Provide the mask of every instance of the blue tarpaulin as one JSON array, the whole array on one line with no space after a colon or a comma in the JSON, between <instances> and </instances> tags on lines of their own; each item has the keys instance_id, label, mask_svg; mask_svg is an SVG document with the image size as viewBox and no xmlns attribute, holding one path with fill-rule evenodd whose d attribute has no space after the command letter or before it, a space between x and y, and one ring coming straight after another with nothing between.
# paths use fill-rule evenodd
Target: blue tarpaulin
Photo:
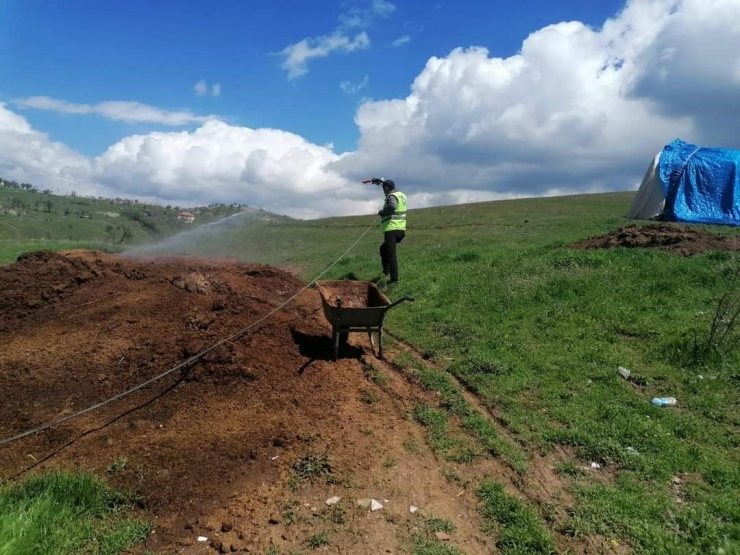
<instances>
[{"instance_id":1,"label":"blue tarpaulin","mask_svg":"<svg viewBox=\"0 0 740 555\"><path fill-rule=\"evenodd\" d=\"M665 146L660 156L659 173L665 197L665 206L663 218L670 221L739 226L740 222L740 150L734 150L718 148L705 148L677 139Z\"/></svg>"}]
</instances>

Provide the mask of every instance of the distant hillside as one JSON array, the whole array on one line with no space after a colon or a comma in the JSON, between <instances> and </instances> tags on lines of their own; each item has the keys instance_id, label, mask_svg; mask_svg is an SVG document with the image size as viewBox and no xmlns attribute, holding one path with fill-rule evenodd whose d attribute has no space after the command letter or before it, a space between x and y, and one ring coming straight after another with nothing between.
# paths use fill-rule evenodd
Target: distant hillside
<instances>
[{"instance_id":1,"label":"distant hillside","mask_svg":"<svg viewBox=\"0 0 740 555\"><path fill-rule=\"evenodd\" d=\"M240 212L252 213L257 219L290 219L260 209L238 204L216 204L186 209L176 206L165 206L142 203L135 200L82 197L74 194L68 196L54 195L51 190L40 190L31 184L12 181L0 178L0 239L22 241L44 239L54 241L95 241L125 246L161 239L182 231L217 221Z\"/></svg>"},{"instance_id":2,"label":"distant hillside","mask_svg":"<svg viewBox=\"0 0 740 555\"><path fill-rule=\"evenodd\" d=\"M41 190L33 185L0 178L0 263L12 260L21 252L46 248L55 250L80 247L93 248L113 252L158 241L184 231L198 228L239 213L252 215L254 222L271 221L291 221L290 217L273 214L262 209L238 204L215 204L184 209L178 206L150 204L128 199L79 196L73 193L69 195L56 195L50 190Z\"/></svg>"}]
</instances>

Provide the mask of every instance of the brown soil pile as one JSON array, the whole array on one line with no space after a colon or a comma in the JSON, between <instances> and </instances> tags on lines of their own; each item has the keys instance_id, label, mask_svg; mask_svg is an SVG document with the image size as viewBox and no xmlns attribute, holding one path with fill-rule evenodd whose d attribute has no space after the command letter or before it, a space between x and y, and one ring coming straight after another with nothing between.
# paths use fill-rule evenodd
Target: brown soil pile
<instances>
[{"instance_id":1,"label":"brown soil pile","mask_svg":"<svg viewBox=\"0 0 740 555\"><path fill-rule=\"evenodd\" d=\"M605 249L622 247L627 248L656 248L683 256L690 256L715 250L740 251L740 236L733 236L721 235L701 228L678 224L660 223L641 226L633 225L624 227L603 236L593 237L571 246L578 249Z\"/></svg>"},{"instance_id":2,"label":"brown soil pile","mask_svg":"<svg viewBox=\"0 0 740 555\"><path fill-rule=\"evenodd\" d=\"M334 363L330 329L322 314L319 294L312 288L244 336L210 351L203 359L121 399L47 431L0 447L0 482L55 468L85 469L103 476L118 488L139 492L143 503L137 511L154 523L154 534L133 552L206 553L237 551L264 553L270 544L287 551L305 548L308 537L329 530L334 552L397 553L418 517L408 511L412 503L459 526L455 541L466 553L488 553L492 547L481 540L473 495L459 497L457 486L446 481L423 441L423 432L409 416L415 401L404 404L368 378L361 358L370 346L347 344ZM37 252L0 269L0 386L0 440L89 407L159 375L264 316L304 286L289 274L269 267L185 258L127 259L85 250L66 253ZM295 483L294 465L308 455L326 456L331 470L316 481ZM385 508L377 513L355 507L356 498L379 499ZM410 437L423 448L412 454L402 447ZM328 507L324 501L335 494L343 499L337 508Z\"/></svg>"}]
</instances>

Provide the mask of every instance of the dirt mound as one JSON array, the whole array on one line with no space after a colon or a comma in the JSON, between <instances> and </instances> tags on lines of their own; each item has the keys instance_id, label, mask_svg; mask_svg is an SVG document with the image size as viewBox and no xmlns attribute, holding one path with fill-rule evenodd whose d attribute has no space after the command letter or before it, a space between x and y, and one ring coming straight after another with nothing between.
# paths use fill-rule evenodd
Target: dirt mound
<instances>
[{"instance_id":1,"label":"dirt mound","mask_svg":"<svg viewBox=\"0 0 740 555\"><path fill-rule=\"evenodd\" d=\"M5 319L16 316L19 311L36 308L42 305L55 302L63 298L72 290L102 275L102 270L91 265L87 260L70 259L50 251L38 251L21 255L13 266L0 266L0 317Z\"/></svg>"},{"instance_id":2,"label":"dirt mound","mask_svg":"<svg viewBox=\"0 0 740 555\"><path fill-rule=\"evenodd\" d=\"M721 235L707 230L680 224L659 223L641 226L633 225L627 226L605 235L591 238L571 246L578 249L605 249L622 247L627 248L656 248L684 256L690 256L714 250L740 251L740 237Z\"/></svg>"},{"instance_id":3,"label":"dirt mound","mask_svg":"<svg viewBox=\"0 0 740 555\"><path fill-rule=\"evenodd\" d=\"M444 479L431 454L409 454L402 445L409 437L424 438L404 407L365 376L361 355L370 348L349 343L334 363L330 329L323 316L319 294L311 289L242 337L212 350L201 360L119 400L52 429L0 447L0 482L51 468L87 469L105 475L115 486L141 493L143 516L155 522L155 534L136 552L203 553L221 550L263 553L271 543L287 549L304 547L306 539L331 525L332 547L340 552L397 552L405 537L398 531L413 525L409 504L422 506L456 522L461 530L459 540L466 553L488 552L478 539L475 501L460 497L456 488ZM15 264L0 268L0 366L0 440L101 402L164 372L261 318L304 286L288 273L270 267L180 257L127 259L95 252L77 251L60 254L42 252L22 256ZM317 483L295 485L294 465L307 455L327 457L330 472ZM371 514L356 507L355 498L381 498L385 509ZM329 509L324 500L335 495L342 497L341 507ZM344 518L348 525L340 530L326 518ZM198 543L197 536L208 536L209 542Z\"/></svg>"}]
</instances>

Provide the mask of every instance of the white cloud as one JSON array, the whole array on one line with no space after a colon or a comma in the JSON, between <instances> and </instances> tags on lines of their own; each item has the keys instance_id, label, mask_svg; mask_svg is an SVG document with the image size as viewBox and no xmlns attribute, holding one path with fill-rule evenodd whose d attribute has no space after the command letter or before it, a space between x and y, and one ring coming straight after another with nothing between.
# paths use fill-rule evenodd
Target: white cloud
<instances>
[{"instance_id":1,"label":"white cloud","mask_svg":"<svg viewBox=\"0 0 740 555\"><path fill-rule=\"evenodd\" d=\"M292 80L306 74L308 70L307 64L311 59L325 57L335 51L341 51L346 53L369 48L370 40L368 34L364 31L352 37L336 32L331 35L314 38L308 38L287 47L279 53L286 58L280 66L288 72L288 79Z\"/></svg>"},{"instance_id":2,"label":"white cloud","mask_svg":"<svg viewBox=\"0 0 740 555\"><path fill-rule=\"evenodd\" d=\"M72 181L86 179L91 167L90 162L84 155L76 152L62 143L53 141L46 134L33 129L26 119L8 109L6 103L0 103L0 176L9 179L41 185L40 181L47 187L63 186L68 189ZM95 187L89 187L87 191L92 192Z\"/></svg>"},{"instance_id":3,"label":"white cloud","mask_svg":"<svg viewBox=\"0 0 740 555\"><path fill-rule=\"evenodd\" d=\"M411 37L407 35L399 38L393 41L392 44L393 47L398 47L406 44L410 42L411 38Z\"/></svg>"},{"instance_id":4,"label":"white cloud","mask_svg":"<svg viewBox=\"0 0 740 555\"><path fill-rule=\"evenodd\" d=\"M209 90L206 81L203 78L194 85L194 91L197 96L204 96L208 94Z\"/></svg>"},{"instance_id":5,"label":"white cloud","mask_svg":"<svg viewBox=\"0 0 740 555\"><path fill-rule=\"evenodd\" d=\"M214 84L210 89L205 79L202 79L194 85L194 91L197 96L206 96L210 94L215 97L220 96L221 92L221 88L220 84Z\"/></svg>"},{"instance_id":6,"label":"white cloud","mask_svg":"<svg viewBox=\"0 0 740 555\"><path fill-rule=\"evenodd\" d=\"M187 202L245 202L301 217L350 214L373 214L381 202L379 190L358 183L363 178L379 175L390 177L409 195L411 207L474 201L634 188L657 151L677 136L703 145L740 148L740 84L736 79L740 60L740 4L735 0L633 0L616 16L597 29L575 22L553 24L529 35L516 55L506 58L491 57L484 48L458 48L443 57L431 57L413 83L407 98L365 101L356 113L360 136L356 151L340 154L330 145L318 146L297 135L274 129L250 129L210 120L192 132L151 133L124 138L95 159L88 159L31 128L25 119L4 108L0 113L0 154L56 172L84 177L119 193L145 195Z\"/></svg>"},{"instance_id":7,"label":"white cloud","mask_svg":"<svg viewBox=\"0 0 740 555\"><path fill-rule=\"evenodd\" d=\"M385 0L370 0L370 2L358 0L349 0L344 3L348 6L348 10L340 15L339 19L341 26L339 27L345 29L358 28L365 28L371 25L375 19L390 17L397 9L395 5Z\"/></svg>"},{"instance_id":8,"label":"white cloud","mask_svg":"<svg viewBox=\"0 0 740 555\"><path fill-rule=\"evenodd\" d=\"M120 121L128 123L152 123L173 126L179 126L192 123L202 123L216 118L216 116L197 116L187 111L168 111L137 102L127 101L108 101L93 105L72 103L44 96L33 96L14 100L13 104L22 108L29 108L71 114L95 114L111 120Z\"/></svg>"},{"instance_id":9,"label":"white cloud","mask_svg":"<svg viewBox=\"0 0 740 555\"><path fill-rule=\"evenodd\" d=\"M365 88L366 88L369 82L369 76L366 74L360 82L355 84L348 81L344 81L340 83L340 87L342 91L348 94L355 94Z\"/></svg>"},{"instance_id":10,"label":"white cloud","mask_svg":"<svg viewBox=\"0 0 740 555\"><path fill-rule=\"evenodd\" d=\"M368 28L376 19L389 17L396 9L395 5L385 0L347 0L343 3L348 9L339 16L339 25L331 34L314 37L309 37L286 47L276 54L284 58L281 67L286 70L288 79L292 80L308 73L308 62L313 59L323 58L336 51L348 53L369 48L371 39L365 30L353 34L349 31Z\"/></svg>"},{"instance_id":11,"label":"white cloud","mask_svg":"<svg viewBox=\"0 0 740 555\"><path fill-rule=\"evenodd\" d=\"M526 38L519 54L506 58L490 57L485 48L457 48L444 58L432 57L415 81L407 98L365 103L355 116L361 135L357 151L328 166L347 177L358 178L381 167L409 189L469 188L504 194L541 194L550 189L628 189L663 145L675 138L739 148L740 91L731 70L740 50L740 4L735 0L683 0L634 0L599 30L578 22L561 23L542 28ZM714 48L704 46L713 37L721 37ZM660 70L668 71L667 81L655 78ZM669 48L676 48L676 55L666 56Z\"/></svg>"}]
</instances>

